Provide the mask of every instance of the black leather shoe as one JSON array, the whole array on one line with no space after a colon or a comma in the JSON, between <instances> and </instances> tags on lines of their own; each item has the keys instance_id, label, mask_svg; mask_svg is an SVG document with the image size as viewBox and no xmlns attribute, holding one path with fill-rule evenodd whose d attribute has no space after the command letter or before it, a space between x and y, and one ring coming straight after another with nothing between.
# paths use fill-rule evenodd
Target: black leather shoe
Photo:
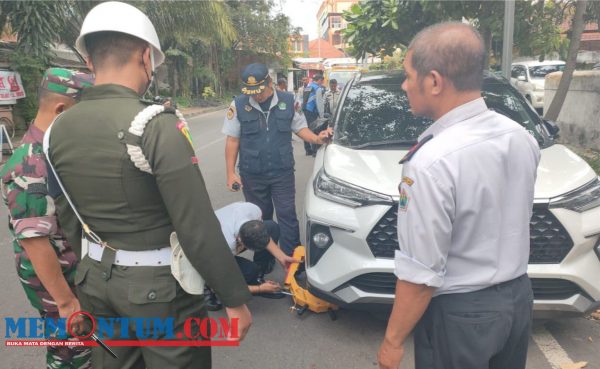
<instances>
[{"instance_id":1,"label":"black leather shoe","mask_svg":"<svg viewBox=\"0 0 600 369\"><path fill-rule=\"evenodd\" d=\"M254 295L257 296L272 299L280 299L285 297L286 295L281 292L277 292L269 293L265 292L263 293L259 293Z\"/></svg>"}]
</instances>

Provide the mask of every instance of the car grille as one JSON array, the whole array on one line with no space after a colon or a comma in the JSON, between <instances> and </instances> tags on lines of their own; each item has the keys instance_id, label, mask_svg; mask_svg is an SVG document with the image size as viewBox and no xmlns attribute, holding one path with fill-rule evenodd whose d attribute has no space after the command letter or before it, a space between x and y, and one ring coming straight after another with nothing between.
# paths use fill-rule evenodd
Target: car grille
<instances>
[{"instance_id":1,"label":"car grille","mask_svg":"<svg viewBox=\"0 0 600 369\"><path fill-rule=\"evenodd\" d=\"M546 205L534 205L533 214L530 223L530 253L529 264L545 264L560 263L573 247L573 242L567 231L551 212Z\"/></svg>"},{"instance_id":2,"label":"car grille","mask_svg":"<svg viewBox=\"0 0 600 369\"><path fill-rule=\"evenodd\" d=\"M530 223L530 240L531 238L529 263L534 264L543 264L560 263L569 252L573 246L573 242L567 231L551 212L546 205L539 205L535 204L533 210L533 214ZM397 204L390 208L373 228L367 238L367 243L374 256L380 258L393 258L395 250L399 250L397 235Z\"/></svg>"},{"instance_id":3,"label":"car grille","mask_svg":"<svg viewBox=\"0 0 600 369\"><path fill-rule=\"evenodd\" d=\"M543 279L535 278L531 279L534 298L538 300L544 300L565 299L577 294L586 294L576 284L568 280L556 279ZM365 292L381 294L394 294L396 285L397 277L392 273L367 273L354 278L347 283Z\"/></svg>"},{"instance_id":4,"label":"car grille","mask_svg":"<svg viewBox=\"0 0 600 369\"><path fill-rule=\"evenodd\" d=\"M388 258L393 258L395 251L399 249L397 234L397 217L398 205L396 204L391 207L373 228L367 238L367 243L375 257Z\"/></svg>"},{"instance_id":5,"label":"car grille","mask_svg":"<svg viewBox=\"0 0 600 369\"><path fill-rule=\"evenodd\" d=\"M397 278L394 274L390 273L367 273L354 278L348 282L348 284L354 286L363 291L367 292L383 294L394 294L396 285Z\"/></svg>"},{"instance_id":6,"label":"car grille","mask_svg":"<svg viewBox=\"0 0 600 369\"><path fill-rule=\"evenodd\" d=\"M541 300L560 299L565 299L577 294L585 294L578 285L570 281L561 279L545 279L533 278L531 281L535 299Z\"/></svg>"}]
</instances>

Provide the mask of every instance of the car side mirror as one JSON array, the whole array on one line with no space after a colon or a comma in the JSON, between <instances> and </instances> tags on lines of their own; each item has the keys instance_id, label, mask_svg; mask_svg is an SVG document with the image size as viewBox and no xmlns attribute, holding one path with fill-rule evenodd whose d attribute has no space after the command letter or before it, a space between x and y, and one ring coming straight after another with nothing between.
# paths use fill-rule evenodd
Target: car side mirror
<instances>
[{"instance_id":1,"label":"car side mirror","mask_svg":"<svg viewBox=\"0 0 600 369\"><path fill-rule=\"evenodd\" d=\"M517 77L517 80L520 81L527 81L527 80L525 76L520 75L520 76Z\"/></svg>"},{"instance_id":2,"label":"car side mirror","mask_svg":"<svg viewBox=\"0 0 600 369\"><path fill-rule=\"evenodd\" d=\"M548 131L550 135L554 137L558 136L560 129L556 123L556 122L544 119L543 121L544 125Z\"/></svg>"}]
</instances>

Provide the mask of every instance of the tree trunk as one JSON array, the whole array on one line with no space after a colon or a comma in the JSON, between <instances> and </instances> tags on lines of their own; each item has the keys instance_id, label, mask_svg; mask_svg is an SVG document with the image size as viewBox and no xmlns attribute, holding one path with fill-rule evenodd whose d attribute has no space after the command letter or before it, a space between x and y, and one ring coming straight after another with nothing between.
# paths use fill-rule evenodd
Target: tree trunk
<instances>
[{"instance_id":1,"label":"tree trunk","mask_svg":"<svg viewBox=\"0 0 600 369\"><path fill-rule=\"evenodd\" d=\"M572 24L572 32L568 54L566 65L564 70L555 95L545 115L545 118L552 121L556 121L562 108L564 102L569 88L576 65L577 56L580 44L581 36L585 26L584 18L583 19L587 4L587 0L577 0L576 9Z\"/></svg>"}]
</instances>

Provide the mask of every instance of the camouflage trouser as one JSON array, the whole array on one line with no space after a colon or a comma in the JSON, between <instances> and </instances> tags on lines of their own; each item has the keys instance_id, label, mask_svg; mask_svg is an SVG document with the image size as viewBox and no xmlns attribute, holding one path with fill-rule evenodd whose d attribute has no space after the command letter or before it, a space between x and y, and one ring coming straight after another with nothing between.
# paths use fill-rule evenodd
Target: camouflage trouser
<instances>
[{"instance_id":1,"label":"camouflage trouser","mask_svg":"<svg viewBox=\"0 0 600 369\"><path fill-rule=\"evenodd\" d=\"M29 301L33 307L38 310L42 318L46 318L59 319L59 314L56 304L48 292L41 283L34 270L29 260L21 257L17 257L19 278ZM74 347L68 346L64 347L60 346L48 346L46 356L48 369L84 369L91 368L91 348L78 346ZM72 287L72 277L66 274L67 280Z\"/></svg>"},{"instance_id":2,"label":"camouflage trouser","mask_svg":"<svg viewBox=\"0 0 600 369\"><path fill-rule=\"evenodd\" d=\"M48 346L46 355L47 369L92 369L91 358L91 347L73 346ZM51 318L55 319L59 318L58 313L46 312L40 311L41 318Z\"/></svg>"}]
</instances>

